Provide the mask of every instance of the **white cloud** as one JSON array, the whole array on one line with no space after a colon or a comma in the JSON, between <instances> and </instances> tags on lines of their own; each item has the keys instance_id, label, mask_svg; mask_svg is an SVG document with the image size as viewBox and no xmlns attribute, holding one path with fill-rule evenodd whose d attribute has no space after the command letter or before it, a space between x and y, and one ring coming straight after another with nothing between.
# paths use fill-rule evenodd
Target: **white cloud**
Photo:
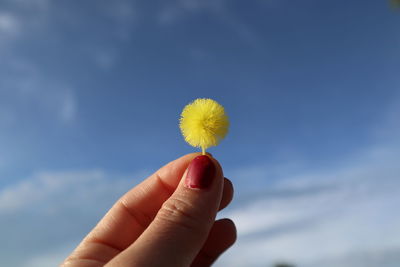
<instances>
[{"instance_id":1,"label":"white cloud","mask_svg":"<svg viewBox=\"0 0 400 267\"><path fill-rule=\"evenodd\" d=\"M395 146L372 148L357 159L348 159L348 163L343 162L342 167L314 172L310 171L287 177L269 185L269 189L263 192L254 194L223 214L234 219L237 225L239 236L238 242L221 260L217 266L265 266L283 260L307 267L322 266L350 266L354 267L369 266L394 266L400 263L399 257L386 258L384 255L395 252L400 253L400 215L397 211L400 201L398 190L400 183L398 158L400 158L400 148ZM375 257L359 257L367 253Z\"/></svg>"},{"instance_id":2,"label":"white cloud","mask_svg":"<svg viewBox=\"0 0 400 267\"><path fill-rule=\"evenodd\" d=\"M31 178L24 180L17 184L6 188L0 191L0 214L11 212L18 212L21 210L26 209L48 199L50 195L53 195L75 187L90 184L97 184L103 181L105 174L100 171L92 170L94 171L70 172L64 173L48 172L36 174Z\"/></svg>"},{"instance_id":3,"label":"white cloud","mask_svg":"<svg viewBox=\"0 0 400 267\"><path fill-rule=\"evenodd\" d=\"M85 171L63 172L45 172L36 174L15 184L0 190L0 234L3 240L8 240L7 245L0 250L0 257L4 266L24 266L28 267L41 266L54 266L65 258L71 250L97 222L120 196L131 188L138 181L146 177L148 172L138 172L134 174L125 176L106 173L100 170L89 170Z\"/></svg>"}]
</instances>

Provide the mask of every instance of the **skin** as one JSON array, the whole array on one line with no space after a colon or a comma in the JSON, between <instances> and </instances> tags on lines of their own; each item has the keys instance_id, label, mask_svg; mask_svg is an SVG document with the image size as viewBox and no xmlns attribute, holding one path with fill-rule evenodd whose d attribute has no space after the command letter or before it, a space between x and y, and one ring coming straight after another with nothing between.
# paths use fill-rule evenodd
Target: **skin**
<instances>
[{"instance_id":1,"label":"skin","mask_svg":"<svg viewBox=\"0 0 400 267\"><path fill-rule=\"evenodd\" d=\"M224 178L221 166L216 160L209 155L216 168L216 174L210 187L206 189L195 189L186 187L184 183L187 168L193 158L200 155L199 153L191 153L171 162L164 166L120 198L87 236L82 241L67 259L60 265L66 267L78 266L82 267L117 266L209 266L227 249L236 241L236 229L234 223L228 219L215 220L217 212L225 207L231 202L233 195L233 186L229 179Z\"/></svg>"}]
</instances>

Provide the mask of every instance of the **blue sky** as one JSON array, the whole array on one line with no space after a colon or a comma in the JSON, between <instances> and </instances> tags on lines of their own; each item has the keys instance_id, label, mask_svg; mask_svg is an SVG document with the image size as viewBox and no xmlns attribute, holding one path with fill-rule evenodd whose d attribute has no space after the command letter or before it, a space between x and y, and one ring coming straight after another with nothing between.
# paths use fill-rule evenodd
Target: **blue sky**
<instances>
[{"instance_id":1,"label":"blue sky","mask_svg":"<svg viewBox=\"0 0 400 267\"><path fill-rule=\"evenodd\" d=\"M222 215L233 217L238 223L239 239L232 251L220 259L220 266L265 266L279 260L286 260L302 266L393 266L399 263L400 241L400 216L394 212L400 201L395 188L399 186L400 126L400 14L385 1L258 0L244 1L211 0L145 1L133 0L95 1L1 0L0 9L0 234L10 240L0 251L0 258L11 266L51 266L63 258L120 195L165 163L195 150L183 142L178 126L179 113L187 103L198 97L213 98L225 106L231 121L230 133L220 145L209 150L222 163L225 173L235 184L236 200Z\"/></svg>"}]
</instances>

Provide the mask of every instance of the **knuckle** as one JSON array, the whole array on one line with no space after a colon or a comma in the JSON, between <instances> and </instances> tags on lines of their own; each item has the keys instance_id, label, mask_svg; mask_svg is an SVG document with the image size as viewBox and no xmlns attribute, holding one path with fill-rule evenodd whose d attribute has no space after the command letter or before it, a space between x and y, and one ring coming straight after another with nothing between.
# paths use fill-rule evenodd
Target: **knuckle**
<instances>
[{"instance_id":1,"label":"knuckle","mask_svg":"<svg viewBox=\"0 0 400 267\"><path fill-rule=\"evenodd\" d=\"M204 220L199 212L196 212L196 208L190 203L181 199L177 198L171 198L165 202L161 208L157 217L161 220L167 221L174 224L191 231L195 230L197 231L203 228L202 225L204 225Z\"/></svg>"}]
</instances>

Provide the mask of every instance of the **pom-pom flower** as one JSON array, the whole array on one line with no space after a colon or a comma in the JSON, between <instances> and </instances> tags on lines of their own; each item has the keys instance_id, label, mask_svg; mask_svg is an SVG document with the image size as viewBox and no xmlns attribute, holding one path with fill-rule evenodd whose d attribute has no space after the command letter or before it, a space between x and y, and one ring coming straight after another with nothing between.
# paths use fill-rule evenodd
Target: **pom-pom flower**
<instances>
[{"instance_id":1,"label":"pom-pom flower","mask_svg":"<svg viewBox=\"0 0 400 267\"><path fill-rule=\"evenodd\" d=\"M199 98L189 104L183 109L180 120L180 128L186 142L195 147L198 147L202 149L202 153L205 154L206 149L212 146L216 146L227 134L229 126L229 121L224 109L219 103L211 99L203 99Z\"/></svg>"}]
</instances>

